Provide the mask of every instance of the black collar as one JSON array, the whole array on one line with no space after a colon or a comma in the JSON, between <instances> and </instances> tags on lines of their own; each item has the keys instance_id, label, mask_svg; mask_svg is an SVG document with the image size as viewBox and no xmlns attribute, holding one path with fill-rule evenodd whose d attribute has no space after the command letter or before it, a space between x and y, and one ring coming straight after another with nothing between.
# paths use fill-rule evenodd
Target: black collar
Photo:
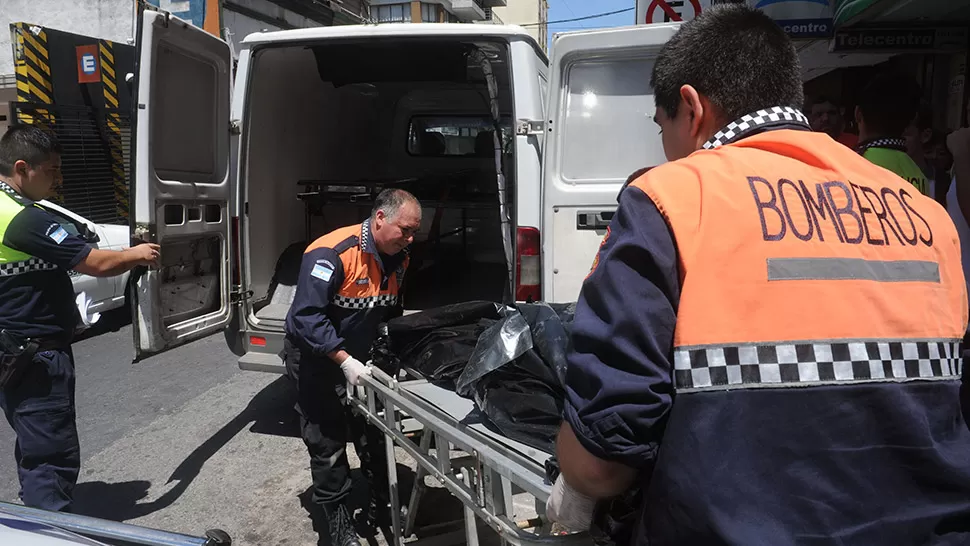
<instances>
[{"instance_id":1,"label":"black collar","mask_svg":"<svg viewBox=\"0 0 970 546\"><path fill-rule=\"evenodd\" d=\"M905 152L907 152L906 140L903 138L877 138L875 139L871 139L856 146L856 151L860 154L864 154L869 148L882 148L895 150Z\"/></svg>"},{"instance_id":2,"label":"black collar","mask_svg":"<svg viewBox=\"0 0 970 546\"><path fill-rule=\"evenodd\" d=\"M808 119L801 111L796 108L785 106L776 106L756 111L746 115L732 122L718 132L703 145L703 149L713 149L768 130L786 129L811 130Z\"/></svg>"}]
</instances>

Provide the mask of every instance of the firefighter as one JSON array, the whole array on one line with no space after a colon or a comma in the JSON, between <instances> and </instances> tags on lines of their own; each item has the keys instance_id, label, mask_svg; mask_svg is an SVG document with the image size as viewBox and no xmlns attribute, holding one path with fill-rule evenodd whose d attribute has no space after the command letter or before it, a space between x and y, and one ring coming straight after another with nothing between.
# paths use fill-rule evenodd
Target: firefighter
<instances>
[{"instance_id":1,"label":"firefighter","mask_svg":"<svg viewBox=\"0 0 970 546\"><path fill-rule=\"evenodd\" d=\"M54 135L33 126L19 125L9 128L0 140L0 308L0 405L17 438L14 450L21 487L20 496L26 506L56 511L71 511L72 499L80 468L80 458L75 409L75 369L71 341L80 319L69 271L100 277L119 275L137 266L157 265L160 247L151 243L120 251L93 249L79 237L69 234L53 215L36 202L45 198L61 178L60 145Z\"/></svg>"},{"instance_id":2,"label":"firefighter","mask_svg":"<svg viewBox=\"0 0 970 546\"><path fill-rule=\"evenodd\" d=\"M744 5L717 5L681 27L657 56L651 79L667 162L650 170L625 188L598 258L582 288L574 320L566 381L566 402L556 450L561 471L546 507L549 518L572 531L589 528L596 504L640 484L643 498L633 544L964 544L970 538L970 434L960 408L960 345L969 316L957 234L944 209L895 174L876 166L826 134L813 132L800 110L803 94L797 52L783 30L765 14Z\"/></svg>"},{"instance_id":3,"label":"firefighter","mask_svg":"<svg viewBox=\"0 0 970 546\"><path fill-rule=\"evenodd\" d=\"M298 405L303 439L309 451L312 482L312 504L326 515L333 546L357 546L359 542L346 501L351 489L350 470L345 449L349 439L353 440L364 470L373 489L367 522L375 527L384 523L389 496L382 434L352 413L347 405L347 383L357 385L361 376L369 374L368 354L377 334L378 325L398 309L399 293L409 261L408 248L421 224L421 207L416 198L405 190L391 189L379 193L370 218L362 223L338 229L316 240L305 250L293 304L287 316L284 358L288 371L298 382Z\"/></svg>"}]
</instances>

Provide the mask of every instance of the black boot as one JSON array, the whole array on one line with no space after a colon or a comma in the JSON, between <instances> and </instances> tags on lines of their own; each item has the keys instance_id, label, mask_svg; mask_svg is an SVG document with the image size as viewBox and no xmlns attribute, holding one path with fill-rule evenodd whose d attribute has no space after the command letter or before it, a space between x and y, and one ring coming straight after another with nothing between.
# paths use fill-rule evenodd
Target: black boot
<instances>
[{"instance_id":1,"label":"black boot","mask_svg":"<svg viewBox=\"0 0 970 546\"><path fill-rule=\"evenodd\" d=\"M335 506L328 506L324 508L328 519L331 541L332 546L361 546L354 525L353 520L345 504L341 503Z\"/></svg>"}]
</instances>

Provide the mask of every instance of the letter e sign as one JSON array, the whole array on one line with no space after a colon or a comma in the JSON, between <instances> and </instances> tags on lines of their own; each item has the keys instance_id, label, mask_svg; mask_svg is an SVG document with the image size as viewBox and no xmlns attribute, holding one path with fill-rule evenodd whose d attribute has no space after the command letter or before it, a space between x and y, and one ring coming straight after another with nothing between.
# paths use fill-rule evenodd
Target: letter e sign
<instances>
[{"instance_id":1,"label":"letter e sign","mask_svg":"<svg viewBox=\"0 0 970 546\"><path fill-rule=\"evenodd\" d=\"M101 80L100 62L98 44L91 45L77 46L76 49L78 73L78 83L99 83Z\"/></svg>"}]
</instances>

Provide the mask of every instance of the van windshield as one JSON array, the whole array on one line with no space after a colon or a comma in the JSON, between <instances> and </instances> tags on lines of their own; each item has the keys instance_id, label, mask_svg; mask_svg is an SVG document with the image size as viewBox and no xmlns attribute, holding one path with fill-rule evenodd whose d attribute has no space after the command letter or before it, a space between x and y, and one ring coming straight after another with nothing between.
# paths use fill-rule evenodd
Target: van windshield
<instances>
[{"instance_id":1,"label":"van windshield","mask_svg":"<svg viewBox=\"0 0 970 546\"><path fill-rule=\"evenodd\" d=\"M408 153L414 156L457 156L494 157L494 126L491 118L484 116L416 116L411 119L408 142ZM504 146L511 142L511 128L509 123L503 123L501 139Z\"/></svg>"}]
</instances>

